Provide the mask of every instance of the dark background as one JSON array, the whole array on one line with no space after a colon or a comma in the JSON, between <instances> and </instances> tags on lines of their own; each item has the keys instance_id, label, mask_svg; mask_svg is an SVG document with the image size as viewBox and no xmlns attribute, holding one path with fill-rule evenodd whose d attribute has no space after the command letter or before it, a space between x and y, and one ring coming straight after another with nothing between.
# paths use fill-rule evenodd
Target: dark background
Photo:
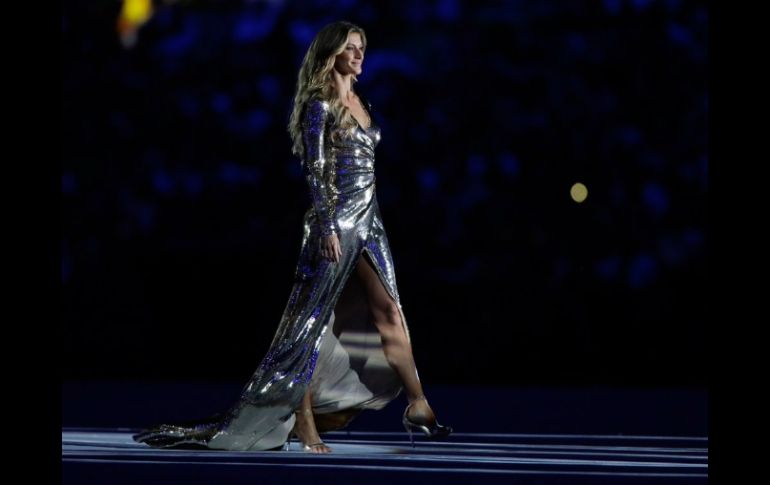
<instances>
[{"instance_id":1,"label":"dark background","mask_svg":"<svg viewBox=\"0 0 770 485\"><path fill-rule=\"evenodd\" d=\"M709 244L707 220L707 34L708 10L702 1L458 1L362 2L160 1L133 43L122 41L116 29L121 2L63 1L62 36L62 378L248 380L267 349L288 298L301 240L301 217L311 203L286 128L300 62L313 36L326 23L344 18L362 26L369 37L364 71L356 88L372 102L374 121L383 128L377 155L378 198L394 256L397 280L421 378L430 385L525 385L580 384L706 386L707 257ZM568 194L575 181L588 186L588 200L578 205Z\"/></svg>"}]
</instances>

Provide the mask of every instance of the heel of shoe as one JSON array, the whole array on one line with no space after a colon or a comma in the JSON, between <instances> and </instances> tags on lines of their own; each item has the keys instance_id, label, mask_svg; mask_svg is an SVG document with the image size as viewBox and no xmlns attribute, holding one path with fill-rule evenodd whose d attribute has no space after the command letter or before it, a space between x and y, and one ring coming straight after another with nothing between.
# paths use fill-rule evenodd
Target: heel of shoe
<instances>
[{"instance_id":1,"label":"heel of shoe","mask_svg":"<svg viewBox=\"0 0 770 485\"><path fill-rule=\"evenodd\" d=\"M402 423L406 431L408 432L412 447L413 448L415 448L415 443L412 430L410 425L406 418L405 417L402 419Z\"/></svg>"}]
</instances>

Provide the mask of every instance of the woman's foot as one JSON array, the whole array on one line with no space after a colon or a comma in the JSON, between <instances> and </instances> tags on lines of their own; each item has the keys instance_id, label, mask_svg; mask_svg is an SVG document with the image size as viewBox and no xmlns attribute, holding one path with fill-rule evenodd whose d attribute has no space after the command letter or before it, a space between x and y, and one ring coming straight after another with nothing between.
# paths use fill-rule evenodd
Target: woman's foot
<instances>
[{"instance_id":1,"label":"woman's foot","mask_svg":"<svg viewBox=\"0 0 770 485\"><path fill-rule=\"evenodd\" d=\"M309 409L295 410L296 421L292 433L297 436L303 446L303 450L313 453L329 453L333 450L322 442L315 425L312 411Z\"/></svg>"},{"instance_id":2,"label":"woman's foot","mask_svg":"<svg viewBox=\"0 0 770 485\"><path fill-rule=\"evenodd\" d=\"M411 421L418 424L424 424L430 427L436 422L435 414L429 405L427 399L424 395L419 396L419 397L409 400L409 404L406 411L406 417Z\"/></svg>"},{"instance_id":3,"label":"woman's foot","mask_svg":"<svg viewBox=\"0 0 770 485\"><path fill-rule=\"evenodd\" d=\"M414 447L414 441L413 432L417 431L423 433L428 440L442 440L449 436L453 431L452 427L441 425L437 422L435 415L429 405L424 395L418 397L411 399L409 404L405 410L402 423L409 434L412 445Z\"/></svg>"}]
</instances>

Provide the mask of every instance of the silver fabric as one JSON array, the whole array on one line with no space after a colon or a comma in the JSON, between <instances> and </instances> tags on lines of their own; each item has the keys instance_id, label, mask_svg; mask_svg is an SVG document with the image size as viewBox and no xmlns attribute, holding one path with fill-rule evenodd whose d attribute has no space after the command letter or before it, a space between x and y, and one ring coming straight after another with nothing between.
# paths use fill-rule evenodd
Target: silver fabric
<instances>
[{"instance_id":1,"label":"silver fabric","mask_svg":"<svg viewBox=\"0 0 770 485\"><path fill-rule=\"evenodd\" d=\"M313 395L312 408L319 432L340 429L364 409L381 409L402 392L401 380L385 358L379 333L372 322L365 291L357 277L351 277L360 258L367 254L385 288L397 304L408 340L411 340L398 293L391 252L377 201L374 151L381 138L380 128L373 122L368 129L357 124L348 137L331 122L328 102L313 97L306 105L303 115L303 172L309 188L312 204L304 215L302 243L290 296L269 349L235 404L225 413L197 423L161 425L137 434L134 439L155 447L191 446L227 450L264 450L278 447L286 441L295 421L294 413L309 386ZM342 254L339 264L323 258L319 251L320 236L336 232L340 240Z\"/></svg>"}]
</instances>

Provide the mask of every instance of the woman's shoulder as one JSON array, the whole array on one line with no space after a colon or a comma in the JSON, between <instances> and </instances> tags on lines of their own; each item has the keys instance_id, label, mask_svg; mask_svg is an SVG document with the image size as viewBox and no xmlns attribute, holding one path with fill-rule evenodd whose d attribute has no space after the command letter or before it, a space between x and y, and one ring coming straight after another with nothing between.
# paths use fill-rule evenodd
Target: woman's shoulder
<instances>
[{"instance_id":1,"label":"woman's shoulder","mask_svg":"<svg viewBox=\"0 0 770 485\"><path fill-rule=\"evenodd\" d=\"M318 95L312 95L305 103L304 110L305 114L303 117L305 124L315 125L327 121L328 115L330 108L330 103Z\"/></svg>"},{"instance_id":2,"label":"woman's shoulder","mask_svg":"<svg viewBox=\"0 0 770 485\"><path fill-rule=\"evenodd\" d=\"M330 102L322 97L320 94L312 94L308 99L306 103L308 110L313 111L328 111L330 108Z\"/></svg>"}]
</instances>

